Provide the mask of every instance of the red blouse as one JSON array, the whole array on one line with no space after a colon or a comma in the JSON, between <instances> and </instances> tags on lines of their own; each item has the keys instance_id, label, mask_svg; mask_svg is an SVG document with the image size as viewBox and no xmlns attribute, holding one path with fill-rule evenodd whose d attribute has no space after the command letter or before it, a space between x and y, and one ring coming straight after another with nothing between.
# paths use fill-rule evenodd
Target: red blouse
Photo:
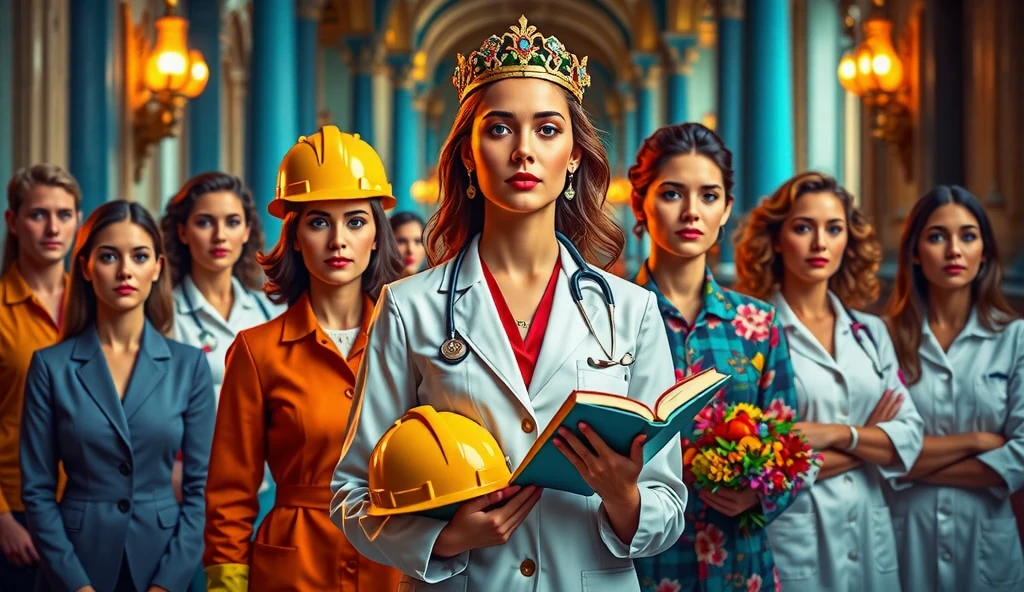
<instances>
[{"instance_id":1,"label":"red blouse","mask_svg":"<svg viewBox=\"0 0 1024 592\"><path fill-rule=\"evenodd\" d=\"M481 257L481 264L487 284L497 309L498 314L514 354L526 387L529 387L545 334L553 302L557 280L561 268L560 259L556 261L553 271L529 328L524 342L515 320L497 283Z\"/></svg>"}]
</instances>

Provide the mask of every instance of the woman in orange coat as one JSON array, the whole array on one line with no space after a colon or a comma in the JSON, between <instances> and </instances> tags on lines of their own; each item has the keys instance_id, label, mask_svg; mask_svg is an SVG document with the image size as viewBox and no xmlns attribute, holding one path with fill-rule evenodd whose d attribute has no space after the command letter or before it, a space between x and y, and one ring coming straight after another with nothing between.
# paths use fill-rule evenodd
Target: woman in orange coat
<instances>
[{"instance_id":1,"label":"woman in orange coat","mask_svg":"<svg viewBox=\"0 0 1024 592\"><path fill-rule=\"evenodd\" d=\"M268 255L259 257L268 277L265 291L272 302L289 304L288 310L272 321L240 332L228 352L207 483L207 513L204 562L210 592L342 590L350 592L395 590L399 573L361 557L332 523L329 514L331 477L343 443L356 374L362 358L374 302L383 285L400 277L402 264L384 209L395 204L380 158L366 142L327 125L317 133L301 139L284 157L278 175L277 198L270 204L269 213L284 219L280 241ZM276 501L252 541L253 524L258 512L257 495L266 461L277 486Z\"/></svg>"}]
</instances>

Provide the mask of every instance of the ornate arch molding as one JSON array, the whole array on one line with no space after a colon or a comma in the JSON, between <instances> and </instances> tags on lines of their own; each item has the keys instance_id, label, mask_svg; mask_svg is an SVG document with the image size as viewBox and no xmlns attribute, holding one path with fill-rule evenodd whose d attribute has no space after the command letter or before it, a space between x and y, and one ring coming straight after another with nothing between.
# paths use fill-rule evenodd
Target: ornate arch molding
<instances>
[{"instance_id":1,"label":"ornate arch molding","mask_svg":"<svg viewBox=\"0 0 1024 592\"><path fill-rule=\"evenodd\" d=\"M426 72L433 74L444 59L475 49L488 34L499 34L515 23L521 14L526 14L545 35L556 34L574 53L590 56L590 60L600 62L619 77L628 77L629 38L623 35L619 25L601 11L595 11L591 3L580 0L562 0L556 8L540 2L527 2L514 6L502 5L496 6L489 0L464 0L433 19L429 29L415 34L423 41L416 47L427 55Z\"/></svg>"}]
</instances>

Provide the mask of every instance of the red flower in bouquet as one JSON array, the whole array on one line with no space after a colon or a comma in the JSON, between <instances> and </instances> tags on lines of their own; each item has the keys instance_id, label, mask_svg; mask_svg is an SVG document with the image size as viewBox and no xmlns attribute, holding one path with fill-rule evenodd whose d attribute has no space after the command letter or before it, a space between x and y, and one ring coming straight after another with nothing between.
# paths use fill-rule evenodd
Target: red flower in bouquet
<instances>
[{"instance_id":1,"label":"red flower in bouquet","mask_svg":"<svg viewBox=\"0 0 1024 592\"><path fill-rule=\"evenodd\" d=\"M695 422L694 444L684 451L684 464L693 475L695 486L715 491L723 487L731 489L751 488L764 498L769 508L772 497L800 487L806 474L816 465L820 465L821 457L816 454L801 434L793 430L793 412L783 405L773 403L768 412L748 403L727 404L718 400L701 411ZM764 525L765 519L759 506L739 516L742 529Z\"/></svg>"}]
</instances>

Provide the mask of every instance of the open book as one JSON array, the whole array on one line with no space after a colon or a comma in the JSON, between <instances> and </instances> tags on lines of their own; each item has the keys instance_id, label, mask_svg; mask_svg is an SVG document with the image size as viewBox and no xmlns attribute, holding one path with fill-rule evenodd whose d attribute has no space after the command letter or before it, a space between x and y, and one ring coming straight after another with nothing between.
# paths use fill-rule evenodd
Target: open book
<instances>
[{"instance_id":1,"label":"open book","mask_svg":"<svg viewBox=\"0 0 1024 592\"><path fill-rule=\"evenodd\" d=\"M665 391L656 401L653 409L636 400L613 394L588 391L572 391L512 475L510 484L555 489L587 496L593 495L594 491L552 441L560 426L567 426L585 445L587 441L577 428L581 421L591 426L608 446L620 454L628 456L633 439L640 434L647 434L647 440L644 445L644 463L650 461L662 448L683 431L690 432L695 417L731 377L712 368L686 377ZM461 504L457 503L418 513L422 515L450 521Z\"/></svg>"},{"instance_id":2,"label":"open book","mask_svg":"<svg viewBox=\"0 0 1024 592\"><path fill-rule=\"evenodd\" d=\"M632 442L637 435L646 434L647 440L644 445L644 463L648 462L671 440L685 430L689 431L694 418L710 401L714 395L731 377L710 368L685 378L668 389L657 399L653 409L634 399L600 392L574 391L566 400L536 441L512 476L511 484L556 489L588 496L595 493L552 441L560 426L568 427L583 443L588 442L577 427L580 422L587 423L615 452L628 456Z\"/></svg>"}]
</instances>

